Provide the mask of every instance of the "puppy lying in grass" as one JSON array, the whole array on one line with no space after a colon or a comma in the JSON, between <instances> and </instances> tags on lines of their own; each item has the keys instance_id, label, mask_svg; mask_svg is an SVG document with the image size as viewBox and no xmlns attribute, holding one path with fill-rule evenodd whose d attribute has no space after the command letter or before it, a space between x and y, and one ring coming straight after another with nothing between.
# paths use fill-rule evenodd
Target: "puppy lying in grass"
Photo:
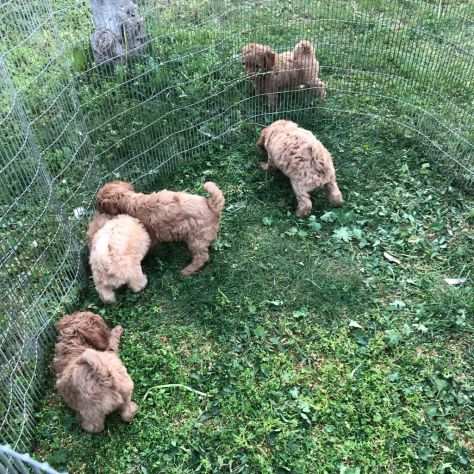
<instances>
[{"instance_id":1,"label":"puppy lying in grass","mask_svg":"<svg viewBox=\"0 0 474 474\"><path fill-rule=\"evenodd\" d=\"M151 239L143 225L136 219L127 215L112 216L96 212L89 225L87 235L90 252L89 261L95 286L101 300L105 303L114 303L116 300L114 290L126 284L133 292L139 292L147 286L147 276L142 272L141 262L148 252L151 244Z\"/></svg>"},{"instance_id":2,"label":"puppy lying in grass","mask_svg":"<svg viewBox=\"0 0 474 474\"><path fill-rule=\"evenodd\" d=\"M56 388L68 406L78 413L81 426L85 431L95 433L104 430L105 416L119 409L121 418L128 423L132 420L137 410L137 405L131 401L134 384L118 356L119 341L123 331L121 327L116 325L111 331L101 317L90 312L77 312L70 315L64 316L56 325L58 333L53 364L56 377Z\"/></svg>"},{"instance_id":3,"label":"puppy lying in grass","mask_svg":"<svg viewBox=\"0 0 474 474\"><path fill-rule=\"evenodd\" d=\"M219 228L221 215L225 202L224 195L214 182L208 182L204 184L204 188L211 196L207 198L182 192L176 192L165 190L149 194L138 193L130 183L121 181L114 181L104 185L96 195L96 204L99 211L113 215L125 213L138 219L144 224L154 242L185 241L192 255L192 262L181 271L182 275L187 276L199 271L209 259L209 247L216 238Z\"/></svg>"},{"instance_id":4,"label":"puppy lying in grass","mask_svg":"<svg viewBox=\"0 0 474 474\"><path fill-rule=\"evenodd\" d=\"M296 213L297 217L305 217L311 213L312 205L311 198L309 193L315 189L323 187L330 203L337 207L343 204L343 198L336 181L336 176L331 154L311 132L299 127L296 123L286 120L278 120L262 130L257 145L267 153L268 161L261 163L262 169L267 170L278 169L289 178L298 202Z\"/></svg>"},{"instance_id":5,"label":"puppy lying in grass","mask_svg":"<svg viewBox=\"0 0 474 474\"><path fill-rule=\"evenodd\" d=\"M294 89L302 85L311 89L323 100L326 95L326 84L319 79L319 63L316 57L313 45L308 41L299 41L293 50L279 54L274 52L270 46L256 43L247 44L241 51L242 61L246 71L253 82L257 94L265 94L271 106L276 106L278 98L276 94L280 91Z\"/></svg>"}]
</instances>

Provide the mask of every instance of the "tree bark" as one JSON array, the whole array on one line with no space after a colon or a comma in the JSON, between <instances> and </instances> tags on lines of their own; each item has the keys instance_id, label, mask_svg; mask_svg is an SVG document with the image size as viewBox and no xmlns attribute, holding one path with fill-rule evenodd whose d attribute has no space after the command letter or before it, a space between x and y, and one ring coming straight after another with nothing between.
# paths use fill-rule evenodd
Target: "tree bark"
<instances>
[{"instance_id":1,"label":"tree bark","mask_svg":"<svg viewBox=\"0 0 474 474\"><path fill-rule=\"evenodd\" d=\"M127 57L139 54L143 48L146 38L144 30L144 19L139 14L137 4L132 0L91 0L91 6L95 27L95 31L92 35L91 42L95 60L97 64L124 62Z\"/></svg>"}]
</instances>

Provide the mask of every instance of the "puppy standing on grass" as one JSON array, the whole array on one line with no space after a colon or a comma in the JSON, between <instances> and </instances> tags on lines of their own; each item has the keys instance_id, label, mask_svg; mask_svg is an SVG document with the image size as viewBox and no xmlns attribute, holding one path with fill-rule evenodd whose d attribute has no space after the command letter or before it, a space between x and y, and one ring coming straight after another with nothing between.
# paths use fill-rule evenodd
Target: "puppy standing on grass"
<instances>
[{"instance_id":1,"label":"puppy standing on grass","mask_svg":"<svg viewBox=\"0 0 474 474\"><path fill-rule=\"evenodd\" d=\"M112 303L116 302L114 290L126 284L132 291L139 292L147 286L147 278L142 271L141 262L148 252L151 243L150 237L142 224L136 219L127 215L112 216L96 212L88 227L87 235L90 252L89 260L96 289L103 303Z\"/></svg>"},{"instance_id":2,"label":"puppy standing on grass","mask_svg":"<svg viewBox=\"0 0 474 474\"><path fill-rule=\"evenodd\" d=\"M315 51L311 42L303 40L296 44L293 50L279 54L274 52L270 46L251 42L242 49L242 61L246 71L254 84L257 94L265 94L271 106L275 106L278 99L277 95L278 91L287 90L303 85L312 89L323 100L326 95L326 84L319 79L319 63L315 55Z\"/></svg>"},{"instance_id":3,"label":"puppy standing on grass","mask_svg":"<svg viewBox=\"0 0 474 474\"><path fill-rule=\"evenodd\" d=\"M336 181L336 176L331 154L311 132L299 127L295 122L284 120L278 120L262 130L257 146L266 151L269 160L260 164L263 170L279 169L289 178L298 202L296 213L297 217L305 217L311 213L312 205L310 192L318 188L324 187L328 199L335 207L343 204L343 198Z\"/></svg>"},{"instance_id":4,"label":"puppy standing on grass","mask_svg":"<svg viewBox=\"0 0 474 474\"><path fill-rule=\"evenodd\" d=\"M82 428L86 431L95 433L104 430L105 416L119 409L122 420L129 422L132 420L137 410L137 405L131 401L134 384L118 356L119 341L123 331L120 325L110 330L101 317L90 312L77 312L70 315L64 316L56 325L59 334L55 347L55 353L53 364L56 377L56 388L68 406L78 412Z\"/></svg>"},{"instance_id":5,"label":"puppy standing on grass","mask_svg":"<svg viewBox=\"0 0 474 474\"><path fill-rule=\"evenodd\" d=\"M207 198L182 192L176 192L165 190L149 194L137 193L129 182L114 181L104 185L97 194L96 203L99 211L114 215L124 213L139 219L145 226L154 241L162 242L185 241L192 255L192 262L181 271L182 275L187 276L199 271L209 259L209 247L216 238L219 228L220 218L225 202L224 195L214 182L206 182L203 187L211 196Z\"/></svg>"}]
</instances>

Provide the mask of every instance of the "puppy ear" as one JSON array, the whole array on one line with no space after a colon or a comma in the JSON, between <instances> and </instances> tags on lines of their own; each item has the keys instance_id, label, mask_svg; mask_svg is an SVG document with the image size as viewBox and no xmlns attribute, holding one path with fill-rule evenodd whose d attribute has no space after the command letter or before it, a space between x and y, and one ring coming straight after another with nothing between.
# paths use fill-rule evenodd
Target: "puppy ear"
<instances>
[{"instance_id":1,"label":"puppy ear","mask_svg":"<svg viewBox=\"0 0 474 474\"><path fill-rule=\"evenodd\" d=\"M107 350L109 345L109 331L105 324L94 324L92 327L86 328L81 327L77 329L78 333L82 336L87 343L94 348L100 350Z\"/></svg>"},{"instance_id":2,"label":"puppy ear","mask_svg":"<svg viewBox=\"0 0 474 474\"><path fill-rule=\"evenodd\" d=\"M263 128L265 129L262 129L258 140L257 143L257 147L264 149L265 147L265 143L267 136L267 128Z\"/></svg>"},{"instance_id":3,"label":"puppy ear","mask_svg":"<svg viewBox=\"0 0 474 474\"><path fill-rule=\"evenodd\" d=\"M75 314L75 313L68 315L64 315L57 323L56 321L55 327L58 333L66 332L69 326L73 326L72 322L74 318ZM70 330L73 331L73 329Z\"/></svg>"},{"instance_id":4,"label":"puppy ear","mask_svg":"<svg viewBox=\"0 0 474 474\"><path fill-rule=\"evenodd\" d=\"M264 52L264 65L266 70L268 71L272 69L273 69L275 62L276 54L271 50Z\"/></svg>"},{"instance_id":5,"label":"puppy ear","mask_svg":"<svg viewBox=\"0 0 474 474\"><path fill-rule=\"evenodd\" d=\"M112 198L102 198L97 200L96 205L97 210L101 212L109 214L114 215L118 213L116 207L116 199Z\"/></svg>"}]
</instances>

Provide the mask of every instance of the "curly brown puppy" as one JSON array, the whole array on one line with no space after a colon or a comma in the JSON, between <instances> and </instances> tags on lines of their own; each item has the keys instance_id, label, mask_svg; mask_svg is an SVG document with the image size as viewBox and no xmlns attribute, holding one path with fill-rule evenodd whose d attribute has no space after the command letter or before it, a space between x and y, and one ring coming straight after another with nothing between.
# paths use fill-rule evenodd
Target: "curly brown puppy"
<instances>
[{"instance_id":1,"label":"curly brown puppy","mask_svg":"<svg viewBox=\"0 0 474 474\"><path fill-rule=\"evenodd\" d=\"M337 207L343 204L343 198L337 184L335 171L331 154L311 132L299 127L295 122L284 120L278 120L262 130L257 146L266 151L269 160L260 164L263 170L279 169L289 178L298 202L296 213L297 217L305 217L311 213L312 205L309 193L315 189L323 187L330 202Z\"/></svg>"},{"instance_id":2,"label":"curly brown puppy","mask_svg":"<svg viewBox=\"0 0 474 474\"><path fill-rule=\"evenodd\" d=\"M243 47L241 54L244 67L254 84L257 94L265 94L271 106L275 106L277 102L277 92L294 88L302 85L311 89L323 99L326 95L326 84L319 79L319 63L316 57L313 45L308 41L299 41L293 50L279 54L274 52L270 46L256 43L251 43Z\"/></svg>"},{"instance_id":3,"label":"curly brown puppy","mask_svg":"<svg viewBox=\"0 0 474 474\"><path fill-rule=\"evenodd\" d=\"M97 194L96 203L99 211L114 215L124 213L137 218L143 223L155 242L185 241L192 255L192 262L180 272L186 277L200 270L209 259L209 246L216 239L220 223L220 218L225 202L224 195L214 182L208 182L204 184L204 188L211 196L207 198L182 192L176 192L165 190L149 194L137 193L131 184L123 181L114 181L104 185Z\"/></svg>"},{"instance_id":4,"label":"curly brown puppy","mask_svg":"<svg viewBox=\"0 0 474 474\"><path fill-rule=\"evenodd\" d=\"M134 384L118 356L119 341L123 331L121 327L117 326L111 330L107 326L101 317L91 312L76 312L62 318L56 325L58 333L53 364L56 377L56 388L68 406L78 412L82 428L89 432L98 432L103 431L105 416L119 409L122 420L129 422L132 420L137 410L137 405L131 401Z\"/></svg>"},{"instance_id":5,"label":"curly brown puppy","mask_svg":"<svg viewBox=\"0 0 474 474\"><path fill-rule=\"evenodd\" d=\"M90 252L89 261L96 289L102 301L106 303L114 303L116 299L114 290L126 284L133 292L139 292L147 286L147 276L142 272L141 262L148 252L151 244L150 238L146 230L139 220L127 215L112 216L96 212L89 225L87 234Z\"/></svg>"}]
</instances>

